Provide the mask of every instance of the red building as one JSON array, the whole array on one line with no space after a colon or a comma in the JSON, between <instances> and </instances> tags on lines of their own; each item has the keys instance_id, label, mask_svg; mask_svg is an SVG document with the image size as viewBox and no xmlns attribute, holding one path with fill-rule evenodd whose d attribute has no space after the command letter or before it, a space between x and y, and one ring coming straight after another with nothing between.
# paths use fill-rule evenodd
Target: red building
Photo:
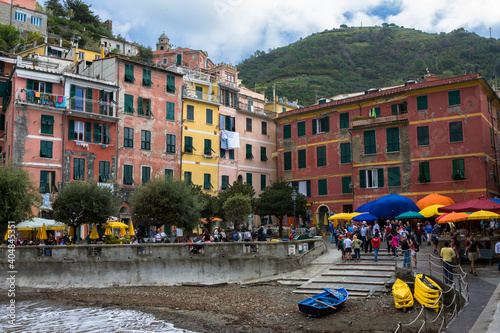
<instances>
[{"instance_id":1,"label":"red building","mask_svg":"<svg viewBox=\"0 0 500 333\"><path fill-rule=\"evenodd\" d=\"M498 143L500 99L482 76L472 75L443 79L428 75L420 80L408 81L405 85L368 90L364 92L339 96L324 100L317 104L278 115L278 175L289 181L307 196L311 205L309 213L318 222L326 214L341 212L351 212L362 204L388 194L395 193L407 196L416 201L431 193L438 193L451 197L457 202L479 197L493 197L499 195L498 162Z\"/></svg>"}]
</instances>

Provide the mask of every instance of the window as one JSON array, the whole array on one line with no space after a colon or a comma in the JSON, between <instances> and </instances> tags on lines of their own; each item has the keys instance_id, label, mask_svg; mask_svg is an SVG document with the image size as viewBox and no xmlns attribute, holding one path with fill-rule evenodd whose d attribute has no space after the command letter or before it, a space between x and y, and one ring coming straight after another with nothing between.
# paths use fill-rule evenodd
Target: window
<instances>
[{"instance_id":1,"label":"window","mask_svg":"<svg viewBox=\"0 0 500 333\"><path fill-rule=\"evenodd\" d=\"M195 150L196 150L193 145L193 138L188 136L185 137L184 146L185 146L184 151L187 152L192 153L194 149Z\"/></svg>"},{"instance_id":2,"label":"window","mask_svg":"<svg viewBox=\"0 0 500 333\"><path fill-rule=\"evenodd\" d=\"M306 149L300 149L302 150L298 150L298 168L301 169L306 168L307 164L306 163Z\"/></svg>"},{"instance_id":3,"label":"window","mask_svg":"<svg viewBox=\"0 0 500 333\"><path fill-rule=\"evenodd\" d=\"M252 119L250 118L246 118L246 131L251 132L252 132Z\"/></svg>"},{"instance_id":4,"label":"window","mask_svg":"<svg viewBox=\"0 0 500 333\"><path fill-rule=\"evenodd\" d=\"M386 170L388 170L388 186L391 187L397 187L401 186L401 180L400 167L390 167Z\"/></svg>"},{"instance_id":5,"label":"window","mask_svg":"<svg viewBox=\"0 0 500 333\"><path fill-rule=\"evenodd\" d=\"M221 188L222 190L226 190L228 188L229 180L229 176L227 175L222 175L221 178Z\"/></svg>"},{"instance_id":6,"label":"window","mask_svg":"<svg viewBox=\"0 0 500 333\"><path fill-rule=\"evenodd\" d=\"M76 121L72 119L69 119L68 122L69 126L68 127L68 139L71 140L80 141L84 141L84 122L80 121Z\"/></svg>"},{"instance_id":7,"label":"window","mask_svg":"<svg viewBox=\"0 0 500 333\"><path fill-rule=\"evenodd\" d=\"M302 121L297 123L297 137L302 137L306 135L306 132L305 121Z\"/></svg>"},{"instance_id":8,"label":"window","mask_svg":"<svg viewBox=\"0 0 500 333\"><path fill-rule=\"evenodd\" d=\"M265 190L266 186L266 176L265 174L261 174L261 191Z\"/></svg>"},{"instance_id":9,"label":"window","mask_svg":"<svg viewBox=\"0 0 500 333\"><path fill-rule=\"evenodd\" d=\"M287 111L286 107L282 107L282 112L286 112Z\"/></svg>"},{"instance_id":10,"label":"window","mask_svg":"<svg viewBox=\"0 0 500 333\"><path fill-rule=\"evenodd\" d=\"M283 139L287 139L291 138L291 124L287 124L283 126Z\"/></svg>"},{"instance_id":11,"label":"window","mask_svg":"<svg viewBox=\"0 0 500 333\"><path fill-rule=\"evenodd\" d=\"M369 131L365 131L364 134L364 154L375 154L376 152L376 147L375 130L371 130Z\"/></svg>"},{"instance_id":12,"label":"window","mask_svg":"<svg viewBox=\"0 0 500 333\"><path fill-rule=\"evenodd\" d=\"M328 116L323 118L317 119L313 119L312 122L312 130L313 134L317 134L327 132L329 132L329 118Z\"/></svg>"},{"instance_id":13,"label":"window","mask_svg":"<svg viewBox=\"0 0 500 333\"><path fill-rule=\"evenodd\" d=\"M220 149L220 158L225 159L226 157L226 150L225 150L221 148Z\"/></svg>"},{"instance_id":14,"label":"window","mask_svg":"<svg viewBox=\"0 0 500 333\"><path fill-rule=\"evenodd\" d=\"M247 184L252 186L252 173L247 173L246 176L246 182Z\"/></svg>"},{"instance_id":15,"label":"window","mask_svg":"<svg viewBox=\"0 0 500 333\"><path fill-rule=\"evenodd\" d=\"M392 115L402 114L404 113L408 113L407 104L406 100L402 103L396 104L391 105L392 111Z\"/></svg>"},{"instance_id":16,"label":"window","mask_svg":"<svg viewBox=\"0 0 500 333\"><path fill-rule=\"evenodd\" d=\"M430 174L429 162L420 162L419 165L419 172L418 181L422 183L426 183L431 181Z\"/></svg>"},{"instance_id":17,"label":"window","mask_svg":"<svg viewBox=\"0 0 500 333\"><path fill-rule=\"evenodd\" d=\"M305 196L310 197L311 195L311 182L310 180L306 180L304 181L294 181L291 183L292 187L292 188L296 189L297 192L304 195Z\"/></svg>"},{"instance_id":18,"label":"window","mask_svg":"<svg viewBox=\"0 0 500 333\"><path fill-rule=\"evenodd\" d=\"M56 172L54 171L49 171L41 170L40 173L40 192L43 193L51 193L56 192L58 191L56 185L55 176Z\"/></svg>"},{"instance_id":19,"label":"window","mask_svg":"<svg viewBox=\"0 0 500 333\"><path fill-rule=\"evenodd\" d=\"M152 149L151 148L151 131L141 130L141 149L148 150Z\"/></svg>"},{"instance_id":20,"label":"window","mask_svg":"<svg viewBox=\"0 0 500 333\"><path fill-rule=\"evenodd\" d=\"M135 79L134 74L134 66L129 64L125 64L125 82L134 83Z\"/></svg>"},{"instance_id":21,"label":"window","mask_svg":"<svg viewBox=\"0 0 500 333\"><path fill-rule=\"evenodd\" d=\"M328 194L327 181L327 179L319 179L318 182L318 194L319 196L326 195Z\"/></svg>"},{"instance_id":22,"label":"window","mask_svg":"<svg viewBox=\"0 0 500 333\"><path fill-rule=\"evenodd\" d=\"M106 161L99 161L99 182L105 182L110 180L110 162Z\"/></svg>"},{"instance_id":23,"label":"window","mask_svg":"<svg viewBox=\"0 0 500 333\"><path fill-rule=\"evenodd\" d=\"M94 123L94 143L107 144L111 141L110 138L109 134L110 132L110 128L108 124L104 124Z\"/></svg>"},{"instance_id":24,"label":"window","mask_svg":"<svg viewBox=\"0 0 500 333\"><path fill-rule=\"evenodd\" d=\"M133 175L133 166L131 165L124 165L123 181L123 185L132 185L134 184Z\"/></svg>"},{"instance_id":25,"label":"window","mask_svg":"<svg viewBox=\"0 0 500 333\"><path fill-rule=\"evenodd\" d=\"M246 144L246 158L249 159L253 159L254 157L252 153L252 145L248 144Z\"/></svg>"},{"instance_id":26,"label":"window","mask_svg":"<svg viewBox=\"0 0 500 333\"><path fill-rule=\"evenodd\" d=\"M417 138L418 146L425 146L429 145L429 130L428 126L424 126L420 127L417 127Z\"/></svg>"},{"instance_id":27,"label":"window","mask_svg":"<svg viewBox=\"0 0 500 333\"><path fill-rule=\"evenodd\" d=\"M84 52L78 52L78 59L80 60L84 60Z\"/></svg>"},{"instance_id":28,"label":"window","mask_svg":"<svg viewBox=\"0 0 500 333\"><path fill-rule=\"evenodd\" d=\"M327 100L323 98L324 99L320 99L318 100L318 104L324 104L328 101Z\"/></svg>"},{"instance_id":29,"label":"window","mask_svg":"<svg viewBox=\"0 0 500 333\"><path fill-rule=\"evenodd\" d=\"M207 190L211 190L213 187L211 183L211 174L204 173L204 189Z\"/></svg>"},{"instance_id":30,"label":"window","mask_svg":"<svg viewBox=\"0 0 500 333\"><path fill-rule=\"evenodd\" d=\"M166 102L166 120L175 121L175 103L170 102Z\"/></svg>"},{"instance_id":31,"label":"window","mask_svg":"<svg viewBox=\"0 0 500 333\"><path fill-rule=\"evenodd\" d=\"M460 90L453 90L455 91L450 91L448 92L449 106L453 106L462 104L461 103L460 92Z\"/></svg>"},{"instance_id":32,"label":"window","mask_svg":"<svg viewBox=\"0 0 500 333\"><path fill-rule=\"evenodd\" d=\"M454 159L456 160L452 160L452 165L453 169L452 178L454 180L466 180L465 171L464 159Z\"/></svg>"},{"instance_id":33,"label":"window","mask_svg":"<svg viewBox=\"0 0 500 333\"><path fill-rule=\"evenodd\" d=\"M399 130L399 128L395 127L391 128L387 128L386 130L387 146L387 152L395 152L400 151Z\"/></svg>"},{"instance_id":34,"label":"window","mask_svg":"<svg viewBox=\"0 0 500 333\"><path fill-rule=\"evenodd\" d=\"M267 135L267 122L263 121L261 123L261 134L266 135Z\"/></svg>"},{"instance_id":35,"label":"window","mask_svg":"<svg viewBox=\"0 0 500 333\"><path fill-rule=\"evenodd\" d=\"M383 188L384 186L384 172L383 168L378 168L380 169L361 170L359 171L360 181L360 188Z\"/></svg>"},{"instance_id":36,"label":"window","mask_svg":"<svg viewBox=\"0 0 500 333\"><path fill-rule=\"evenodd\" d=\"M133 101L134 97L133 95L125 94L124 95L124 112L127 113L134 113L135 109L134 111Z\"/></svg>"},{"instance_id":37,"label":"window","mask_svg":"<svg viewBox=\"0 0 500 333\"><path fill-rule=\"evenodd\" d=\"M224 129L228 131L235 131L235 117L231 117L226 115L220 115L220 128L221 130Z\"/></svg>"},{"instance_id":38,"label":"window","mask_svg":"<svg viewBox=\"0 0 500 333\"><path fill-rule=\"evenodd\" d=\"M31 24L39 26L42 26L42 19L34 16L31 16Z\"/></svg>"},{"instance_id":39,"label":"window","mask_svg":"<svg viewBox=\"0 0 500 333\"><path fill-rule=\"evenodd\" d=\"M143 68L143 76L142 85L147 87L151 87L152 83L151 78L151 70Z\"/></svg>"},{"instance_id":40,"label":"window","mask_svg":"<svg viewBox=\"0 0 500 333\"><path fill-rule=\"evenodd\" d=\"M53 131L54 117L49 115L41 115L41 134L53 134ZM0 125L1 127L1 123Z\"/></svg>"},{"instance_id":41,"label":"window","mask_svg":"<svg viewBox=\"0 0 500 333\"><path fill-rule=\"evenodd\" d=\"M212 141L209 139L204 139L204 155L211 156L212 156L212 152L216 153L213 151L211 143Z\"/></svg>"},{"instance_id":42,"label":"window","mask_svg":"<svg viewBox=\"0 0 500 333\"><path fill-rule=\"evenodd\" d=\"M342 177L342 194L348 194L352 193L352 188L351 177L349 176L347 177Z\"/></svg>"},{"instance_id":43,"label":"window","mask_svg":"<svg viewBox=\"0 0 500 333\"><path fill-rule=\"evenodd\" d=\"M139 97L138 100L138 115L143 115L149 117L151 116L151 100L149 99L145 99L141 97Z\"/></svg>"},{"instance_id":44,"label":"window","mask_svg":"<svg viewBox=\"0 0 500 333\"><path fill-rule=\"evenodd\" d=\"M292 152L284 152L284 170L287 171L292 169Z\"/></svg>"},{"instance_id":45,"label":"window","mask_svg":"<svg viewBox=\"0 0 500 333\"><path fill-rule=\"evenodd\" d=\"M327 163L326 156L326 146L321 146L323 147L317 147L317 167L324 166L326 166L326 161Z\"/></svg>"},{"instance_id":46,"label":"window","mask_svg":"<svg viewBox=\"0 0 500 333\"><path fill-rule=\"evenodd\" d=\"M450 142L461 142L463 141L462 122L460 121L458 122L453 122L449 123Z\"/></svg>"},{"instance_id":47,"label":"window","mask_svg":"<svg viewBox=\"0 0 500 333\"><path fill-rule=\"evenodd\" d=\"M164 171L165 175L165 177L172 177L173 179L174 174L174 170L172 169L167 169L167 167Z\"/></svg>"},{"instance_id":48,"label":"window","mask_svg":"<svg viewBox=\"0 0 500 333\"><path fill-rule=\"evenodd\" d=\"M186 171L184 173L184 179L188 184L192 184L192 172Z\"/></svg>"},{"instance_id":49,"label":"window","mask_svg":"<svg viewBox=\"0 0 500 333\"><path fill-rule=\"evenodd\" d=\"M175 93L176 89L175 84L175 77L171 75L167 75L167 81L166 92L169 93Z\"/></svg>"},{"instance_id":50,"label":"window","mask_svg":"<svg viewBox=\"0 0 500 333\"><path fill-rule=\"evenodd\" d=\"M150 181L151 175L151 167L147 166L142 166L141 171L141 180L143 185Z\"/></svg>"},{"instance_id":51,"label":"window","mask_svg":"<svg viewBox=\"0 0 500 333\"><path fill-rule=\"evenodd\" d=\"M117 103L113 100L113 92L107 92L104 90L100 90L99 94L100 114L111 116L114 116L114 108L113 104Z\"/></svg>"},{"instance_id":52,"label":"window","mask_svg":"<svg viewBox=\"0 0 500 333\"><path fill-rule=\"evenodd\" d=\"M5 114L0 113L0 131L4 131L5 129ZM1 155L1 149L0 151L0 157ZM43 128L43 125L42 126Z\"/></svg>"},{"instance_id":53,"label":"window","mask_svg":"<svg viewBox=\"0 0 500 333\"><path fill-rule=\"evenodd\" d=\"M71 86L70 84L70 108L73 110L80 111L84 112L84 102L85 100L84 89L80 87L78 87L72 84ZM90 101L90 103L87 103L88 111L92 112L92 102ZM90 94L90 100L93 100L92 99L92 89L87 89L89 90L87 93L87 98Z\"/></svg>"},{"instance_id":54,"label":"window","mask_svg":"<svg viewBox=\"0 0 500 333\"><path fill-rule=\"evenodd\" d=\"M177 54L176 57L176 65L179 66L182 64L182 54Z\"/></svg>"},{"instance_id":55,"label":"window","mask_svg":"<svg viewBox=\"0 0 500 333\"><path fill-rule=\"evenodd\" d=\"M15 20L23 22L26 22L26 17L28 16L24 13L18 12L16 10L15 15Z\"/></svg>"},{"instance_id":56,"label":"window","mask_svg":"<svg viewBox=\"0 0 500 333\"><path fill-rule=\"evenodd\" d=\"M349 120L349 113L341 113L339 116L340 120L339 121L339 125L340 129L345 129L350 127Z\"/></svg>"},{"instance_id":57,"label":"window","mask_svg":"<svg viewBox=\"0 0 500 333\"><path fill-rule=\"evenodd\" d=\"M369 116L372 117L380 117L381 115L381 108L379 107L374 107L369 110Z\"/></svg>"},{"instance_id":58,"label":"window","mask_svg":"<svg viewBox=\"0 0 500 333\"><path fill-rule=\"evenodd\" d=\"M213 110L209 109L206 109L206 124L208 124L212 125L213 123Z\"/></svg>"},{"instance_id":59,"label":"window","mask_svg":"<svg viewBox=\"0 0 500 333\"><path fill-rule=\"evenodd\" d=\"M229 151L229 158L230 160L234 160L234 149L230 150Z\"/></svg>"},{"instance_id":60,"label":"window","mask_svg":"<svg viewBox=\"0 0 500 333\"><path fill-rule=\"evenodd\" d=\"M75 180L85 180L85 159L83 158L74 158L73 178Z\"/></svg>"},{"instance_id":61,"label":"window","mask_svg":"<svg viewBox=\"0 0 500 333\"><path fill-rule=\"evenodd\" d=\"M171 134L167 134L166 137L166 152L169 153L175 153L176 151L176 135Z\"/></svg>"},{"instance_id":62,"label":"window","mask_svg":"<svg viewBox=\"0 0 500 333\"><path fill-rule=\"evenodd\" d=\"M417 96L417 111L427 110L428 108L428 102L427 95L422 95L424 96Z\"/></svg>"},{"instance_id":63,"label":"window","mask_svg":"<svg viewBox=\"0 0 500 333\"><path fill-rule=\"evenodd\" d=\"M163 58L162 61L163 59L163 64L167 64L168 62L168 58Z\"/></svg>"},{"instance_id":64,"label":"window","mask_svg":"<svg viewBox=\"0 0 500 333\"><path fill-rule=\"evenodd\" d=\"M40 141L40 157L48 158L52 158L53 156L53 142L51 141Z\"/></svg>"},{"instance_id":65,"label":"window","mask_svg":"<svg viewBox=\"0 0 500 333\"><path fill-rule=\"evenodd\" d=\"M194 121L194 106L192 105L187 105L187 120L190 121Z\"/></svg>"},{"instance_id":66,"label":"window","mask_svg":"<svg viewBox=\"0 0 500 333\"><path fill-rule=\"evenodd\" d=\"M350 142L346 143L341 143L340 146L340 151L341 163L351 163L351 146Z\"/></svg>"},{"instance_id":67,"label":"window","mask_svg":"<svg viewBox=\"0 0 500 333\"><path fill-rule=\"evenodd\" d=\"M196 97L199 99L203 99L203 88L198 86L196 86Z\"/></svg>"},{"instance_id":68,"label":"window","mask_svg":"<svg viewBox=\"0 0 500 333\"><path fill-rule=\"evenodd\" d=\"M261 161L266 161L268 160L267 156L266 147L261 147L260 151L261 153Z\"/></svg>"},{"instance_id":69,"label":"window","mask_svg":"<svg viewBox=\"0 0 500 333\"><path fill-rule=\"evenodd\" d=\"M124 147L125 147L133 148L134 146L134 142L133 144L134 138L134 132L133 128L124 127Z\"/></svg>"}]
</instances>

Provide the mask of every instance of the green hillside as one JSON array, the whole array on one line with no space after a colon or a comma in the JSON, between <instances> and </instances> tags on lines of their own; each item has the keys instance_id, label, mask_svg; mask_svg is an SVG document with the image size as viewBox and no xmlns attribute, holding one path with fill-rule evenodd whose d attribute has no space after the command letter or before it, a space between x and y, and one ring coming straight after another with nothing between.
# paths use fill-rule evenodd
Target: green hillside
<instances>
[{"instance_id":1,"label":"green hillside","mask_svg":"<svg viewBox=\"0 0 500 333\"><path fill-rule=\"evenodd\" d=\"M500 40L492 38L485 38L461 29L449 33L431 34L394 25L385 24L381 27L359 27L334 29L314 34L289 45L267 52L259 51L238 65L239 74L245 86L260 91L265 90L268 98L272 97L272 85L276 84L277 95L287 97L292 100L298 99L300 105L309 105L315 103L317 97L331 97L338 94L361 91L374 87L380 87L403 83L409 79L421 77L427 69L432 73L444 77L475 73L485 76L492 85L500 73Z\"/></svg>"}]
</instances>

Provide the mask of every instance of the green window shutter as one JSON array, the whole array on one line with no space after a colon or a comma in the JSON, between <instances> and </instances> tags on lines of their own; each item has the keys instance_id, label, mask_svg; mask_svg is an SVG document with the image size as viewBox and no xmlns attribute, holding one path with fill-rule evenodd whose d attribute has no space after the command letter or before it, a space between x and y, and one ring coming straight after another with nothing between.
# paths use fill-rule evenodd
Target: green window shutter
<instances>
[{"instance_id":1,"label":"green window shutter","mask_svg":"<svg viewBox=\"0 0 500 333\"><path fill-rule=\"evenodd\" d=\"M350 186L351 182L351 178L350 176L348 177L342 177L342 194L347 194L352 193L352 190Z\"/></svg>"},{"instance_id":2,"label":"green window shutter","mask_svg":"<svg viewBox=\"0 0 500 333\"><path fill-rule=\"evenodd\" d=\"M377 170L378 188L382 188L385 187L384 180L384 169L382 168L381 168L377 169Z\"/></svg>"},{"instance_id":3,"label":"green window shutter","mask_svg":"<svg viewBox=\"0 0 500 333\"><path fill-rule=\"evenodd\" d=\"M261 147L261 161L266 161L268 160L267 155L266 147Z\"/></svg>"},{"instance_id":4,"label":"green window shutter","mask_svg":"<svg viewBox=\"0 0 500 333\"><path fill-rule=\"evenodd\" d=\"M68 140L74 140L74 121L73 119L69 119L68 122Z\"/></svg>"},{"instance_id":5,"label":"green window shutter","mask_svg":"<svg viewBox=\"0 0 500 333\"><path fill-rule=\"evenodd\" d=\"M360 186L360 188L366 188L366 170L359 170Z\"/></svg>"},{"instance_id":6,"label":"green window shutter","mask_svg":"<svg viewBox=\"0 0 500 333\"><path fill-rule=\"evenodd\" d=\"M399 128L395 127L391 128L387 128L386 130L387 144L387 151L390 152L400 151L399 132Z\"/></svg>"},{"instance_id":7,"label":"green window shutter","mask_svg":"<svg viewBox=\"0 0 500 333\"><path fill-rule=\"evenodd\" d=\"M225 160L226 156L226 150L224 149L220 149L220 158L224 158Z\"/></svg>"},{"instance_id":8,"label":"green window shutter","mask_svg":"<svg viewBox=\"0 0 500 333\"><path fill-rule=\"evenodd\" d=\"M221 189L227 189L228 177L227 175L222 175L221 182Z\"/></svg>"},{"instance_id":9,"label":"green window shutter","mask_svg":"<svg viewBox=\"0 0 500 333\"><path fill-rule=\"evenodd\" d=\"M426 110L428 109L428 102L427 95L422 95L424 96L417 96L417 111Z\"/></svg>"},{"instance_id":10,"label":"green window shutter","mask_svg":"<svg viewBox=\"0 0 500 333\"><path fill-rule=\"evenodd\" d=\"M249 159L253 159L254 157L252 153L252 145L248 144L246 144L246 158Z\"/></svg>"},{"instance_id":11,"label":"green window shutter","mask_svg":"<svg viewBox=\"0 0 500 333\"><path fill-rule=\"evenodd\" d=\"M151 99L147 99L147 116L151 116Z\"/></svg>"},{"instance_id":12,"label":"green window shutter","mask_svg":"<svg viewBox=\"0 0 500 333\"><path fill-rule=\"evenodd\" d=\"M317 165L318 167L323 166L325 166L327 162L326 157L326 146L321 146L323 147L317 147Z\"/></svg>"},{"instance_id":13,"label":"green window shutter","mask_svg":"<svg viewBox=\"0 0 500 333\"><path fill-rule=\"evenodd\" d=\"M392 115L397 115L398 113L398 104L392 104L391 107L392 111Z\"/></svg>"},{"instance_id":14,"label":"green window shutter","mask_svg":"<svg viewBox=\"0 0 500 333\"><path fill-rule=\"evenodd\" d=\"M167 75L167 92L171 93L175 93L176 90L175 85L175 77L171 75Z\"/></svg>"},{"instance_id":15,"label":"green window shutter","mask_svg":"<svg viewBox=\"0 0 500 333\"><path fill-rule=\"evenodd\" d=\"M75 109L76 105L75 97L76 93L76 86L72 84L70 86L70 107L71 109Z\"/></svg>"},{"instance_id":16,"label":"green window shutter","mask_svg":"<svg viewBox=\"0 0 500 333\"><path fill-rule=\"evenodd\" d=\"M134 71L134 66L129 64L125 64L125 81L130 83L134 83L135 82Z\"/></svg>"},{"instance_id":17,"label":"green window shutter","mask_svg":"<svg viewBox=\"0 0 500 333\"><path fill-rule=\"evenodd\" d=\"M225 94L224 103L225 106L230 106L230 102L229 97L230 95L228 90L225 90Z\"/></svg>"},{"instance_id":18,"label":"green window shutter","mask_svg":"<svg viewBox=\"0 0 500 333\"><path fill-rule=\"evenodd\" d=\"M306 183L306 187L307 197L311 197L311 180L307 180Z\"/></svg>"},{"instance_id":19,"label":"green window shutter","mask_svg":"<svg viewBox=\"0 0 500 333\"><path fill-rule=\"evenodd\" d=\"M430 175L429 162L420 162L419 165L419 174L418 181L422 183L430 182Z\"/></svg>"},{"instance_id":20,"label":"green window shutter","mask_svg":"<svg viewBox=\"0 0 500 333\"><path fill-rule=\"evenodd\" d=\"M380 117L381 115L381 108L379 107L374 108L375 110L375 115L376 117Z\"/></svg>"},{"instance_id":21,"label":"green window shutter","mask_svg":"<svg viewBox=\"0 0 500 333\"><path fill-rule=\"evenodd\" d=\"M187 152L192 152L193 150L193 145L192 137L186 136L184 142L184 147L185 145L184 151Z\"/></svg>"},{"instance_id":22,"label":"green window shutter","mask_svg":"<svg viewBox=\"0 0 500 333\"><path fill-rule=\"evenodd\" d=\"M298 167L299 169L306 168L306 149L301 149L303 150L298 150Z\"/></svg>"},{"instance_id":23,"label":"green window shutter","mask_svg":"<svg viewBox=\"0 0 500 333\"><path fill-rule=\"evenodd\" d=\"M93 89L91 88L87 88L86 90L87 94L86 96L87 100L86 105L86 112L92 113L93 111Z\"/></svg>"},{"instance_id":24,"label":"green window shutter","mask_svg":"<svg viewBox=\"0 0 500 333\"><path fill-rule=\"evenodd\" d=\"M305 121L302 121L297 123L297 136L300 137L305 136L306 134L306 130Z\"/></svg>"},{"instance_id":25,"label":"green window shutter","mask_svg":"<svg viewBox=\"0 0 500 333\"><path fill-rule=\"evenodd\" d=\"M340 145L341 163L351 163L351 148L350 143L341 143Z\"/></svg>"},{"instance_id":26,"label":"green window shutter","mask_svg":"<svg viewBox=\"0 0 500 333\"><path fill-rule=\"evenodd\" d=\"M401 182L400 167L389 167L388 170L388 186L391 187L397 187L401 186Z\"/></svg>"},{"instance_id":27,"label":"green window shutter","mask_svg":"<svg viewBox=\"0 0 500 333\"><path fill-rule=\"evenodd\" d=\"M229 158L230 160L234 160L234 149L230 150L229 151Z\"/></svg>"},{"instance_id":28,"label":"green window shutter","mask_svg":"<svg viewBox=\"0 0 500 333\"><path fill-rule=\"evenodd\" d=\"M265 174L261 174L261 191L263 191L266 187L266 176Z\"/></svg>"},{"instance_id":29,"label":"green window shutter","mask_svg":"<svg viewBox=\"0 0 500 333\"><path fill-rule=\"evenodd\" d=\"M364 134L364 153L367 154L372 154L376 153L376 147L375 130L371 130L369 131L365 131Z\"/></svg>"},{"instance_id":30,"label":"green window shutter","mask_svg":"<svg viewBox=\"0 0 500 333\"><path fill-rule=\"evenodd\" d=\"M132 113L136 110L134 110L133 101L134 97L133 95L125 94L124 99L124 112L131 113Z\"/></svg>"},{"instance_id":31,"label":"green window shutter","mask_svg":"<svg viewBox=\"0 0 500 333\"><path fill-rule=\"evenodd\" d=\"M460 90L455 90L453 91L449 91L448 94L449 102L449 106L459 105L461 104L460 95Z\"/></svg>"},{"instance_id":32,"label":"green window shutter","mask_svg":"<svg viewBox=\"0 0 500 333\"><path fill-rule=\"evenodd\" d=\"M41 170L40 173L40 191L43 193L49 192L47 188L47 171Z\"/></svg>"},{"instance_id":33,"label":"green window shutter","mask_svg":"<svg viewBox=\"0 0 500 333\"><path fill-rule=\"evenodd\" d=\"M318 195L326 195L328 194L327 183L327 179L319 179L318 182Z\"/></svg>"},{"instance_id":34,"label":"green window shutter","mask_svg":"<svg viewBox=\"0 0 500 333\"><path fill-rule=\"evenodd\" d=\"M312 134L317 134L317 119L312 119Z\"/></svg>"},{"instance_id":35,"label":"green window shutter","mask_svg":"<svg viewBox=\"0 0 500 333\"><path fill-rule=\"evenodd\" d=\"M27 90L34 90L34 81L30 79L27 79Z\"/></svg>"},{"instance_id":36,"label":"green window shutter","mask_svg":"<svg viewBox=\"0 0 500 333\"><path fill-rule=\"evenodd\" d=\"M291 124L287 124L283 126L283 137L284 139L288 139L291 138Z\"/></svg>"},{"instance_id":37,"label":"green window shutter","mask_svg":"<svg viewBox=\"0 0 500 333\"><path fill-rule=\"evenodd\" d=\"M176 65L179 66L182 64L182 54L177 54L176 57Z\"/></svg>"},{"instance_id":38,"label":"green window shutter","mask_svg":"<svg viewBox=\"0 0 500 333\"><path fill-rule=\"evenodd\" d=\"M231 117L226 115L225 118L225 130L232 131L231 126Z\"/></svg>"},{"instance_id":39,"label":"green window shutter","mask_svg":"<svg viewBox=\"0 0 500 333\"><path fill-rule=\"evenodd\" d=\"M92 122L86 122L85 125L85 141L87 142L91 142Z\"/></svg>"},{"instance_id":40,"label":"green window shutter","mask_svg":"<svg viewBox=\"0 0 500 333\"><path fill-rule=\"evenodd\" d=\"M246 176L246 182L247 184L252 186L252 173L247 173Z\"/></svg>"},{"instance_id":41,"label":"green window shutter","mask_svg":"<svg viewBox=\"0 0 500 333\"><path fill-rule=\"evenodd\" d=\"M340 120L339 121L339 125L340 129L345 129L350 127L349 122L349 113L343 113L339 115Z\"/></svg>"},{"instance_id":42,"label":"green window shutter","mask_svg":"<svg viewBox=\"0 0 500 333\"><path fill-rule=\"evenodd\" d=\"M47 82L46 84L45 82L45 92L48 94L52 94L53 90L53 84L51 82Z\"/></svg>"},{"instance_id":43,"label":"green window shutter","mask_svg":"<svg viewBox=\"0 0 500 333\"><path fill-rule=\"evenodd\" d=\"M329 116L327 116L323 118L324 124L324 132L329 132L330 130L330 125Z\"/></svg>"},{"instance_id":44,"label":"green window shutter","mask_svg":"<svg viewBox=\"0 0 500 333\"><path fill-rule=\"evenodd\" d=\"M138 113L139 115L143 115L143 99L142 97L138 97Z\"/></svg>"},{"instance_id":45,"label":"green window shutter","mask_svg":"<svg viewBox=\"0 0 500 333\"><path fill-rule=\"evenodd\" d=\"M209 109L206 109L206 123L209 124L213 124L213 110Z\"/></svg>"},{"instance_id":46,"label":"green window shutter","mask_svg":"<svg viewBox=\"0 0 500 333\"><path fill-rule=\"evenodd\" d=\"M100 141L100 137L101 133L100 132L100 124L98 123L94 123L94 143L99 143Z\"/></svg>"},{"instance_id":47,"label":"green window shutter","mask_svg":"<svg viewBox=\"0 0 500 333\"><path fill-rule=\"evenodd\" d=\"M452 161L453 165L453 172L452 179L455 180L462 180L466 179L465 174L465 170L464 159L457 159Z\"/></svg>"},{"instance_id":48,"label":"green window shutter","mask_svg":"<svg viewBox=\"0 0 500 333\"><path fill-rule=\"evenodd\" d=\"M284 152L284 170L287 171L292 169L292 153L290 152Z\"/></svg>"},{"instance_id":49,"label":"green window shutter","mask_svg":"<svg viewBox=\"0 0 500 333\"><path fill-rule=\"evenodd\" d=\"M142 178L141 180L143 184L145 184L150 180L151 172L151 168L146 166L142 166Z\"/></svg>"},{"instance_id":50,"label":"green window shutter","mask_svg":"<svg viewBox=\"0 0 500 333\"><path fill-rule=\"evenodd\" d=\"M212 155L211 140L209 139L204 139L204 154L207 155Z\"/></svg>"},{"instance_id":51,"label":"green window shutter","mask_svg":"<svg viewBox=\"0 0 500 333\"><path fill-rule=\"evenodd\" d=\"M184 179L188 184L192 184L192 173L188 171L185 171L184 174Z\"/></svg>"}]
</instances>

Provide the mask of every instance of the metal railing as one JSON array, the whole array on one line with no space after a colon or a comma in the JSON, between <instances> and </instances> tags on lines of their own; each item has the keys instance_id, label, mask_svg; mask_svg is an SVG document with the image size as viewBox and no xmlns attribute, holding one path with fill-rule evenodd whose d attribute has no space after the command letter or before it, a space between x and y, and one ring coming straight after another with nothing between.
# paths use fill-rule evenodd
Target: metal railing
<instances>
[{"instance_id":1,"label":"metal railing","mask_svg":"<svg viewBox=\"0 0 500 333\"><path fill-rule=\"evenodd\" d=\"M116 117L115 110L116 108L115 103L98 100L83 98L74 96L69 98L67 103L69 111L70 110L89 113L109 116Z\"/></svg>"},{"instance_id":2,"label":"metal railing","mask_svg":"<svg viewBox=\"0 0 500 333\"><path fill-rule=\"evenodd\" d=\"M183 87L182 91L183 93L183 98L188 98L197 99L214 103L219 103L219 95L212 93L210 94L199 91L197 91L194 89Z\"/></svg>"},{"instance_id":3,"label":"metal railing","mask_svg":"<svg viewBox=\"0 0 500 333\"><path fill-rule=\"evenodd\" d=\"M37 91L24 89L25 88L18 88L15 95L16 99L16 103L23 103L35 105L40 106L44 106L60 108L66 108L66 100L64 96L45 93L42 93Z\"/></svg>"}]
</instances>

